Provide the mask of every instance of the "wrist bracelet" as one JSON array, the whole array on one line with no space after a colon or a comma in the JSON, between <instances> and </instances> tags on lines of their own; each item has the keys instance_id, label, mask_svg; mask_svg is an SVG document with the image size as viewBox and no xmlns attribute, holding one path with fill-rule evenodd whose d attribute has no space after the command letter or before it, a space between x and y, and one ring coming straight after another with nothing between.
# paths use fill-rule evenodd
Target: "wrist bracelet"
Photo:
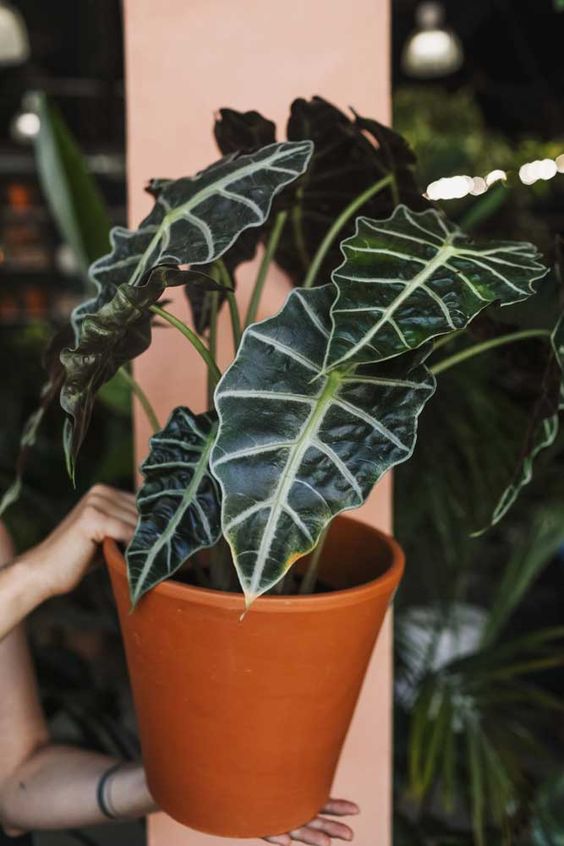
<instances>
[{"instance_id":1,"label":"wrist bracelet","mask_svg":"<svg viewBox=\"0 0 564 846\"><path fill-rule=\"evenodd\" d=\"M103 773L98 782L96 795L97 799L97 803L100 810L107 819L114 820L118 819L119 817L112 805L107 789L111 778L121 767L123 763L119 763L112 766Z\"/></svg>"}]
</instances>

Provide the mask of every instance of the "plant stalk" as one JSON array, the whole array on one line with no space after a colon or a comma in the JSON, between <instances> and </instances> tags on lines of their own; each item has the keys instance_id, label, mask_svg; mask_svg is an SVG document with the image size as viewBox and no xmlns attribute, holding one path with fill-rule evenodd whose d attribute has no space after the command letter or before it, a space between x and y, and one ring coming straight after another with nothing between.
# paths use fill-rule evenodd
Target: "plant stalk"
<instances>
[{"instance_id":1,"label":"plant stalk","mask_svg":"<svg viewBox=\"0 0 564 846\"><path fill-rule=\"evenodd\" d=\"M153 304L150 309L153 313L159 316L182 333L190 342L203 359L207 366L213 373L217 382L221 377L221 373L215 361L208 350L205 345L194 331L179 319L161 307Z\"/></svg>"},{"instance_id":2,"label":"plant stalk","mask_svg":"<svg viewBox=\"0 0 564 846\"><path fill-rule=\"evenodd\" d=\"M241 324L238 306L233 288L233 281L223 261L218 261L217 264L219 269L220 279L221 282L227 290L227 298L231 321L234 348L234 352L237 353L241 338Z\"/></svg>"},{"instance_id":3,"label":"plant stalk","mask_svg":"<svg viewBox=\"0 0 564 846\"><path fill-rule=\"evenodd\" d=\"M264 254L261 262L246 316L245 325L247 327L255 321L263 290L266 280L269 268L278 245L288 215L288 211L281 211L276 216L273 228L266 245Z\"/></svg>"},{"instance_id":4,"label":"plant stalk","mask_svg":"<svg viewBox=\"0 0 564 846\"><path fill-rule=\"evenodd\" d=\"M150 401L138 382L134 378L124 365L118 371L120 378L129 385L133 393L138 400L145 414L154 434L159 433L161 426L158 417Z\"/></svg>"},{"instance_id":5,"label":"plant stalk","mask_svg":"<svg viewBox=\"0 0 564 846\"><path fill-rule=\"evenodd\" d=\"M391 173L371 186L358 196L346 207L337 218L326 234L317 251L311 263L303 283L302 287L307 288L313 287L315 283L317 275L325 257L335 240L341 230L355 213L359 209L371 198L387 187L395 183L395 175Z\"/></svg>"},{"instance_id":6,"label":"plant stalk","mask_svg":"<svg viewBox=\"0 0 564 846\"><path fill-rule=\"evenodd\" d=\"M210 323L209 328L208 347L211 358L215 361L217 354L217 325L218 315L219 295L217 291L213 291L210 296L211 300ZM209 409L213 408L214 394L215 389L218 380L214 372L208 367L207 382L208 406Z\"/></svg>"},{"instance_id":7,"label":"plant stalk","mask_svg":"<svg viewBox=\"0 0 564 846\"><path fill-rule=\"evenodd\" d=\"M512 333L480 343L460 351L444 359L429 369L435 376L465 361L490 350L499 347L515 342L537 337L550 337L550 330L537 329L535 330L523 330Z\"/></svg>"},{"instance_id":8,"label":"plant stalk","mask_svg":"<svg viewBox=\"0 0 564 846\"><path fill-rule=\"evenodd\" d=\"M313 551L310 562L301 584L299 593L302 595L313 593L316 585L324 546L328 535L329 527L327 527L321 534L320 538L317 545Z\"/></svg>"}]
</instances>

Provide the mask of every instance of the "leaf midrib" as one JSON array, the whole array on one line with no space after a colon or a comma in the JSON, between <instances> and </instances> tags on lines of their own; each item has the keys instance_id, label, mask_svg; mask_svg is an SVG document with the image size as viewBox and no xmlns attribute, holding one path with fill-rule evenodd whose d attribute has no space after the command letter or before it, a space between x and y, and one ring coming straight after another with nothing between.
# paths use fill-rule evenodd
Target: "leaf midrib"
<instances>
[{"instance_id":1,"label":"leaf midrib","mask_svg":"<svg viewBox=\"0 0 564 846\"><path fill-rule=\"evenodd\" d=\"M209 457L215 441L218 424L215 422L205 440L206 445L202 452L191 481L187 488L177 509L175 516L149 552L132 596L133 603L137 602L142 593L142 589L156 557L163 547L174 533L189 503L193 500L196 493L209 465Z\"/></svg>"},{"instance_id":2,"label":"leaf midrib","mask_svg":"<svg viewBox=\"0 0 564 846\"><path fill-rule=\"evenodd\" d=\"M257 556L259 566L255 567L249 590L246 594L247 605L251 603L258 596L256 592L264 571L264 565L271 547L278 521L278 516L283 510L289 492L293 484L305 453L311 446L314 434L318 431L327 410L342 381L342 375L337 372L333 372L328 375L326 383L320 395L316 405L310 412L308 420L296 441L296 446L280 478L276 492L271 502L268 520L262 533L261 542Z\"/></svg>"},{"instance_id":3,"label":"leaf midrib","mask_svg":"<svg viewBox=\"0 0 564 846\"><path fill-rule=\"evenodd\" d=\"M396 311L403 303L407 299L433 275L438 268L445 264L451 256L456 254L457 250L452 243L454 236L452 235L447 238L434 257L412 280L409 284L405 286L401 294L393 300L389 307L384 311L379 319L369 331L343 356L332 364L328 364L330 345L328 347L323 368L324 372L341 366L355 354L360 349L368 344L381 327L389 323ZM408 253L405 257L405 261L411 261ZM339 295L334 305L338 303L340 297ZM333 325L335 329L334 320L332 316Z\"/></svg>"}]
</instances>

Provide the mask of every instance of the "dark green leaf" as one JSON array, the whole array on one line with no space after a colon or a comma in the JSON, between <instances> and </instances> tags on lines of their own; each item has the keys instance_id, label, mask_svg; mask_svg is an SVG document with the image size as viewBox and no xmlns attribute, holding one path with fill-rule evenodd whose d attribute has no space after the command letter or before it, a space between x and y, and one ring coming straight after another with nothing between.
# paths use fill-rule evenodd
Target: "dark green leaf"
<instances>
[{"instance_id":1,"label":"dark green leaf","mask_svg":"<svg viewBox=\"0 0 564 846\"><path fill-rule=\"evenodd\" d=\"M65 431L64 442L70 476L74 478L76 457L87 432L98 390L117 373L122 366L146 350L151 343L151 323L152 315L149 309L160 297L164 289L162 282L156 281L139 288L122 283L111 301L100 308L97 313L85 316L81 325L79 346L75 349L65 348L61 354L65 375L60 397L61 406L69 417Z\"/></svg>"},{"instance_id":2,"label":"dark green leaf","mask_svg":"<svg viewBox=\"0 0 564 846\"><path fill-rule=\"evenodd\" d=\"M381 361L417 347L433 338L466 326L483 308L492 303L510 304L526 299L534 293L532 283L545 275L548 270L540 263L537 249L532 244L513 242L490 242L481 246L474 242L434 210L418 213L410 211L406 206L399 206L389 219L380 221L358 218L355 235L341 244L345 260L332 275L339 294L331 310L333 329L326 362L327 369L346 364Z\"/></svg>"},{"instance_id":3,"label":"dark green leaf","mask_svg":"<svg viewBox=\"0 0 564 846\"><path fill-rule=\"evenodd\" d=\"M222 153L226 154L233 153L250 152L276 142L276 128L273 122L265 118L256 111L241 112L228 108L222 108L219 112L219 117L215 120L214 133L217 144Z\"/></svg>"},{"instance_id":4,"label":"dark green leaf","mask_svg":"<svg viewBox=\"0 0 564 846\"><path fill-rule=\"evenodd\" d=\"M240 113L234 110L225 108L220 110L220 116L215 122L214 133L220 151L225 154L248 153L261 147L275 142L275 125L254 111ZM255 227L244 231L224 255L222 259L230 275L234 280L236 271L241 263L253 260L264 229ZM188 285L185 292L191 308L195 330L201 335L208 329L211 311L211 296L204 289ZM222 305L225 298L225 292L220 292L218 307Z\"/></svg>"},{"instance_id":5,"label":"dark green leaf","mask_svg":"<svg viewBox=\"0 0 564 846\"><path fill-rule=\"evenodd\" d=\"M248 603L277 583L292 564L315 546L323 529L337 513L360 506L378 480L390 467L409 458L414 447L418 415L435 388L429 372L409 355L382 367L348 368L322 376L321 369L329 335L329 310L335 289L330 285L315 289L294 291L277 316L247 329L234 364L227 370L216 391L216 403L220 420L218 439L212 454L212 470L224 488L222 523Z\"/></svg>"},{"instance_id":6,"label":"dark green leaf","mask_svg":"<svg viewBox=\"0 0 564 846\"><path fill-rule=\"evenodd\" d=\"M60 402L72 421L72 430L65 438L68 465L74 470L75 461L88 427L96 392L122 365L145 350L150 342L150 305L154 304L166 283L179 284L178 271L171 270L169 266L206 264L219 258L245 229L261 225L269 214L274 197L306 169L312 151L311 142L274 144L248 156L227 157L193 177L174 181L160 180L151 183L156 200L152 211L136 231L115 227L111 234L112 252L92 265L91 275L99 290L96 297L75 309L72 319L76 338L75 349L65 351L63 361L67 375ZM160 276L158 284L153 271L157 265Z\"/></svg>"},{"instance_id":7,"label":"dark green leaf","mask_svg":"<svg viewBox=\"0 0 564 846\"><path fill-rule=\"evenodd\" d=\"M391 173L395 175L396 185L372 197L362 208L364 214L377 218L387 217L400 200L416 210L429 206L417 188L413 173L414 155L405 141L396 133L373 120L354 115L354 120L321 97L315 97L308 101L300 98L292 104L286 137L291 140L310 138L314 142L315 152L308 172L298 184L294 193L289 222L285 227L275 260L289 273L295 284L300 285L321 241L337 217L349 204L369 187ZM336 242L325 258L317 278L320 285L328 281L330 273L342 258ZM343 237L353 232L352 221L343 231Z\"/></svg>"},{"instance_id":8,"label":"dark green leaf","mask_svg":"<svg viewBox=\"0 0 564 846\"><path fill-rule=\"evenodd\" d=\"M214 545L221 536L219 485L209 471L209 456L217 432L217 419L214 413L194 415L186 408L180 407L175 409L163 430L151 438L151 453L142 466L144 482L137 496L137 502L140 518L136 533L127 551L127 562L133 604L152 587L175 573L183 563L197 551Z\"/></svg>"},{"instance_id":9,"label":"dark green leaf","mask_svg":"<svg viewBox=\"0 0 564 846\"><path fill-rule=\"evenodd\" d=\"M314 144L314 153L307 173L283 199L284 206L290 210L290 219L284 230L275 259L297 285L302 282L312 258L328 230L342 211L365 190L391 172L395 172L397 186L371 198L363 208L367 215L383 217L391 213L398 199L415 209L423 209L428 205L417 188L413 174L414 154L401 136L373 120L354 115L354 120L319 96L309 101L301 98L293 102L287 130L287 139L295 141L310 139ZM259 138L274 138L274 124L254 112L240 113L233 110L222 110L220 119L216 124L216 138L222 153L248 149ZM328 280L330 272L341 259L337 243L326 256L318 276L320 285ZM253 255L256 244L249 244L248 259ZM352 231L352 224L345 232Z\"/></svg>"}]
</instances>

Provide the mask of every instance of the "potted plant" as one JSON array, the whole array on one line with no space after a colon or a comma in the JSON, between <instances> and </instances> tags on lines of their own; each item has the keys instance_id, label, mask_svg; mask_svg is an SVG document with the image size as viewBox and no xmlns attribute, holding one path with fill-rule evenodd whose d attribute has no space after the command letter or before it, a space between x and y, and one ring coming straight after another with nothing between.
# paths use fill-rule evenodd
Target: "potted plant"
<instances>
[{"instance_id":1,"label":"potted plant","mask_svg":"<svg viewBox=\"0 0 564 846\"><path fill-rule=\"evenodd\" d=\"M203 831L234 837L260 836L290 829L312 817L325 801L380 625L401 577L403 553L392 539L341 514L362 505L381 476L413 453L419 416L434 391L436 374L478 350L461 350L430 367L426 360L454 334L458 336L483 309L527 300L546 270L532 244L507 242L476 243L421 198L412 176L413 155L403 140L389 129L355 114L352 120L321 99L293 103L287 142L275 142L273 124L257 114L223 110L215 130L224 158L192 178L152 180L153 210L136 230L113 229L110 253L91 266L97 296L76 308L71 319L75 339L54 356L44 404L60 391L68 467L72 478L98 390L149 346L155 318L179 329L205 362L209 376L209 411L195 416L187 406L174 409L162 430L140 388L136 387L155 427L138 497L139 526L125 558L111 542L105 547L125 641L149 783L157 802L179 821ZM559 403L553 392L562 359L561 328L555 327L547 359L547 385L530 438L495 512L498 520L530 475L531 461L553 429ZM257 307L273 259L288 272L296 286L277 315L256 324ZM237 268L264 241L264 251L248 313L241 315L233 290ZM215 360L218 309L226 302L230 312L236 357L223 375ZM194 330L159 303L168 286L184 285L194 311ZM40 415L25 432L28 446Z\"/></svg>"}]
</instances>

